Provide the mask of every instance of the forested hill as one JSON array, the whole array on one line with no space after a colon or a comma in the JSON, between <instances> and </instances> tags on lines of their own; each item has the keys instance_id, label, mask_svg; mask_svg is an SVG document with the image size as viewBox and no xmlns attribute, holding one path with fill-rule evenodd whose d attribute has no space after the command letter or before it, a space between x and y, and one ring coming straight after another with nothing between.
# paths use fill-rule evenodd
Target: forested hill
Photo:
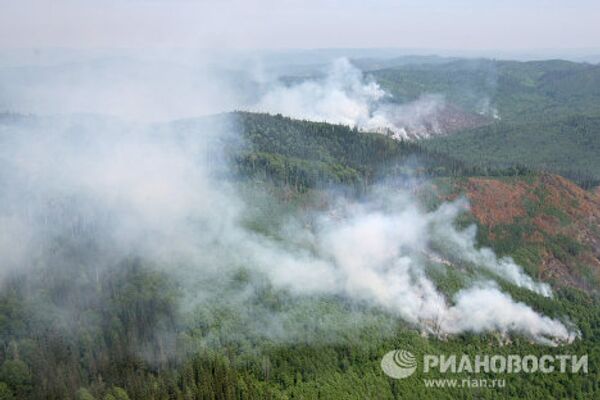
<instances>
[{"instance_id":1,"label":"forested hill","mask_svg":"<svg viewBox=\"0 0 600 400\"><path fill-rule=\"evenodd\" d=\"M341 182L357 181L359 176L371 180L373 158L389 168L395 159L402 158L408 153L419 153L422 169L431 175L463 175L496 173L489 170L523 167L560 174L587 188L600 184L600 169L598 153L600 146L600 65L558 60L520 62L485 59L457 59L433 63L421 62L393 65L378 69L367 68L366 74L374 79L391 96L387 99L394 105L418 104L422 96L439 95L444 115L451 121L452 129L442 129L442 136L432 135L432 139L422 139L419 146L387 144L383 138L371 139L369 134L352 139L350 129L290 120L262 115L238 114L257 152L270 153L271 159L264 154L254 154L253 158L271 169L271 175L281 176L281 157L285 156L288 169L307 169L307 163L302 168L290 158L321 162L319 172L315 170L302 174L301 182L315 181L308 176L318 175L332 181ZM299 130L311 132L318 145L294 154L270 145L273 140L269 135L275 125L288 142L298 146L295 132ZM334 162L343 150L356 151L354 159L339 158L343 163ZM333 137L344 137L344 147L332 143ZM331 171L342 164L351 169ZM379 150L367 155L365 147ZM477 124L465 123L477 116ZM441 115L429 116L439 123Z\"/></svg>"},{"instance_id":2,"label":"forested hill","mask_svg":"<svg viewBox=\"0 0 600 400\"><path fill-rule=\"evenodd\" d=\"M265 285L252 290L250 300L240 308L229 308L226 300L243 290L249 278L244 269L220 282L208 282L224 289L215 299L216 304L195 306L186 300L181 282L143 255L115 260L97 270L95 261L106 248L92 239L101 226L92 226L91 237L78 227L83 218L74 218L74 227L50 242L47 256L3 279L0 292L0 400L42 399L67 400L363 399L514 398L598 398L600 373L595 367L600 361L600 301L595 293L599 267L589 259L599 256L597 222L600 218L600 199L559 178L533 175L463 178L478 171L414 143L395 141L378 134L362 133L342 126L296 121L278 116L240 113L215 118L237 127L243 140L233 143L230 154L243 185L247 176L260 196L272 188L290 188L293 199L273 196L264 206L268 210L250 225L268 225L276 217L274 210L295 208L294 199L316 197L321 181L364 186L382 174L404 173L410 163L439 177L433 180L442 195L448 187L450 197L466 193L473 205L475 222L480 226L480 239L504 255L514 255L527 271L553 283L556 295L550 299L502 281L502 287L516 300L555 319L567 315L582 333L574 343L556 348L537 345L517 334L509 340L501 333L478 334L466 333L446 338L426 337L405 323L376 308L349 305L341 299L307 296L297 303L284 291ZM390 379L380 370L381 355L395 348L408 348L417 355L432 354L589 354L590 374L509 374L505 388L432 388L421 385L422 373L401 381ZM268 336L254 335L250 325L261 323L260 310L270 313L289 312L297 340L275 341ZM6 128L12 124L29 127L39 124L42 136L49 121L14 115L0 118L0 139L9 142L12 134L28 134ZM100 118L72 119L67 125L69 138L87 144L81 134L89 125L98 126ZM436 280L444 291L462 286L460 270L447 268ZM50 199L49 206L68 219L77 213L73 200ZM168 126L200 132L207 119L174 122ZM336 330L323 339L320 327L333 324ZM202 296L207 287L193 282L194 295ZM213 267L216 257L205 258L207 271ZM446 378L445 374L428 374L432 378ZM465 373L453 377L470 378Z\"/></svg>"},{"instance_id":3,"label":"forested hill","mask_svg":"<svg viewBox=\"0 0 600 400\"><path fill-rule=\"evenodd\" d=\"M391 93L396 101L401 102L413 100L425 93L438 93L444 95L447 101L471 112L495 115L506 122L527 122L558 119L577 114L600 116L600 66L592 64L555 60L522 62L481 59L467 60L463 59L441 64L415 64L382 69L370 72L381 86Z\"/></svg>"},{"instance_id":4,"label":"forested hill","mask_svg":"<svg viewBox=\"0 0 600 400\"><path fill-rule=\"evenodd\" d=\"M234 119L245 141L243 149L236 157L238 168L245 175L266 177L299 188L313 187L325 184L345 184L363 187L381 178L415 173L430 176L510 175L527 174L526 169L514 166L506 169L479 168L433 149L429 149L416 142L394 140L384 135L376 133L360 132L347 126L296 120L278 115L259 114L240 112L227 116Z\"/></svg>"},{"instance_id":5,"label":"forested hill","mask_svg":"<svg viewBox=\"0 0 600 400\"><path fill-rule=\"evenodd\" d=\"M600 117L573 116L557 121L545 121L517 124L499 123L466 131L452 136L435 138L420 142L425 148L451 155L467 163L481 167L505 168L515 164L524 165L530 168L555 172L573 180L586 187L592 187L600 184Z\"/></svg>"},{"instance_id":6,"label":"forested hill","mask_svg":"<svg viewBox=\"0 0 600 400\"><path fill-rule=\"evenodd\" d=\"M401 102L412 101L427 93L440 93L446 102L467 112L490 116L487 125L456 130L447 136L422 140L421 144L428 149L443 153L480 168L506 168L517 165L525 166L532 169L558 173L588 188L600 184L600 167L598 153L600 146L600 65L557 60L523 62L482 59L467 60L463 59L439 64L421 64L405 65L377 70L370 72L381 86L391 93L395 101Z\"/></svg>"}]
</instances>

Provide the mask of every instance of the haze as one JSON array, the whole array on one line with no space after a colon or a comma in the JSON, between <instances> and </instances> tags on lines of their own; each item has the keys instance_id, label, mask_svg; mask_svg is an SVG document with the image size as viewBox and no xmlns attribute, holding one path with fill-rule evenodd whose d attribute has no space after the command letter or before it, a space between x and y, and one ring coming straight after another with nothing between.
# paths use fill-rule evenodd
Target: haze
<instances>
[{"instance_id":1,"label":"haze","mask_svg":"<svg viewBox=\"0 0 600 400\"><path fill-rule=\"evenodd\" d=\"M248 49L315 48L350 47L374 48L388 47L414 49L461 50L471 51L485 49L511 50L554 49L597 49L597 39L600 35L600 3L590 0L577 0L568 2L535 0L484 1L464 0L449 2L439 0L409 1L380 0L367 3L355 0L304 0L226 1L106 0L98 2L65 0L50 1L38 0L3 1L0 16L0 48L61 47L87 48L146 47L172 47Z\"/></svg>"}]
</instances>

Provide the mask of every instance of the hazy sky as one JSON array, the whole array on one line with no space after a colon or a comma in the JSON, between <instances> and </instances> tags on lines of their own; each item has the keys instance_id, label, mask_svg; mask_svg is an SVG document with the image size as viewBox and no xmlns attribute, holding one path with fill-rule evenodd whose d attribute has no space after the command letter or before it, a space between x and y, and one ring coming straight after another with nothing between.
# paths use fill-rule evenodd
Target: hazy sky
<instances>
[{"instance_id":1,"label":"hazy sky","mask_svg":"<svg viewBox=\"0 0 600 400\"><path fill-rule=\"evenodd\" d=\"M600 1L596 0L422 0L414 1L392 0L198 0L0 0L0 47L136 47L267 48L380 47L455 49L508 49L575 48L598 47L600 36Z\"/></svg>"}]
</instances>

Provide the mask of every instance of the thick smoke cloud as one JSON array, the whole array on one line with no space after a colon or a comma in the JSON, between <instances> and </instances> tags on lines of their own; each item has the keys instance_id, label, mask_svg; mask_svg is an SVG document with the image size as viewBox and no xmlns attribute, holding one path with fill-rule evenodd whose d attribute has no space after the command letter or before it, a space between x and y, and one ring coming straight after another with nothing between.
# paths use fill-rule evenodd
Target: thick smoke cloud
<instances>
[{"instance_id":1,"label":"thick smoke cloud","mask_svg":"<svg viewBox=\"0 0 600 400\"><path fill-rule=\"evenodd\" d=\"M288 85L276 84L266 92L252 110L278 113L295 118L348 125L363 130L390 132L395 138L405 138L425 136L444 133L437 121L437 114L445 107L443 96L430 94L421 97L415 101L403 104L393 103L389 94L375 81L367 77L347 60L342 58L332 63L325 76L319 79L310 79Z\"/></svg>"},{"instance_id":2,"label":"thick smoke cloud","mask_svg":"<svg viewBox=\"0 0 600 400\"><path fill-rule=\"evenodd\" d=\"M466 331L483 332L488 331L519 332L547 344L554 340L569 341L574 335L560 322L540 315L524 304L515 302L492 282L476 273L474 281L454 295L451 302L442 294L426 273L433 264L446 268L458 268L465 264L488 271L518 286L549 296L550 288L545 284L536 283L509 258L498 260L490 249L475 249L471 230L459 231L453 225L455 216L464 209L463 204L446 204L431 213L419 209L414 198L402 191L385 195L385 201L395 206L392 211L375 200L364 203L349 203L336 210L333 216L321 216L307 241L307 246L314 249L315 255L310 258L287 257L280 254L279 260L286 260L275 270L267 269L275 284L284 286L297 293L335 293L349 298L374 304L433 334L452 334ZM256 256L265 254L259 248L252 251ZM432 248L443 249L443 253L436 253ZM450 263L445 257L453 257ZM271 265L267 262L260 265Z\"/></svg>"},{"instance_id":3,"label":"thick smoke cloud","mask_svg":"<svg viewBox=\"0 0 600 400\"><path fill-rule=\"evenodd\" d=\"M466 208L463 202L448 203L430 212L423 209L408 189L381 188L365 199L338 199L328 210L314 212L308 222L298 217L284 223L275 237L247 227L250 202L230 180L223 147L240 139L232 124L209 119L149 125L102 117L5 117L0 122L0 180L3 188L0 198L0 251L3 259L2 276L73 261L56 249L58 244L68 243L81 249L80 265L101 271L132 255L146 260L178 281L186 294L183 309L193 318L199 311L210 324L209 309L223 305L255 324L244 327L245 331L282 340L293 338L298 324L321 325L326 315L317 320L301 311L304 299L342 299L353 307L375 308L434 335L496 331L521 333L537 341L550 344L572 340L574 334L561 322L542 315L500 291L492 276L545 296L551 296L549 286L534 281L509 258L498 259L490 249L477 249L473 227L462 231L454 226L455 219ZM376 83L364 83L359 73L342 61L336 67L325 88L307 82L293 89L293 104L316 105L315 114L325 112L338 122L370 120L374 117L370 107L385 96ZM450 297L440 291L430 273L453 269L464 277L463 288ZM287 296L287 306L277 312L256 301L257 293L270 289ZM352 315L366 324L373 322L366 312ZM348 322L336 321L329 326L342 331ZM262 105L276 104L276 96Z\"/></svg>"}]
</instances>

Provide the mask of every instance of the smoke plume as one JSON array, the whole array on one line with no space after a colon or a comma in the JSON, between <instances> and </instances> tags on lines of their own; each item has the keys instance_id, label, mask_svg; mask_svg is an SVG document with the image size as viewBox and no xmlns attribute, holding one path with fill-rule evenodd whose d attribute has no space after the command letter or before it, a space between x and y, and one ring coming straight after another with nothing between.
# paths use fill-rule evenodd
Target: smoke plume
<instances>
[{"instance_id":1,"label":"smoke plume","mask_svg":"<svg viewBox=\"0 0 600 400\"><path fill-rule=\"evenodd\" d=\"M390 94L383 90L379 84L369 77L364 77L362 72L351 64L347 59L341 58L332 63L324 77L306 80L288 85L274 84L251 109L257 111L278 113L295 118L321 122L327 122L347 125L368 131L390 132L395 138L412 138L444 133L442 128L437 120L438 114L444 107L445 103L443 96L430 94L424 95L412 102L401 104L392 102Z\"/></svg>"}]
</instances>

